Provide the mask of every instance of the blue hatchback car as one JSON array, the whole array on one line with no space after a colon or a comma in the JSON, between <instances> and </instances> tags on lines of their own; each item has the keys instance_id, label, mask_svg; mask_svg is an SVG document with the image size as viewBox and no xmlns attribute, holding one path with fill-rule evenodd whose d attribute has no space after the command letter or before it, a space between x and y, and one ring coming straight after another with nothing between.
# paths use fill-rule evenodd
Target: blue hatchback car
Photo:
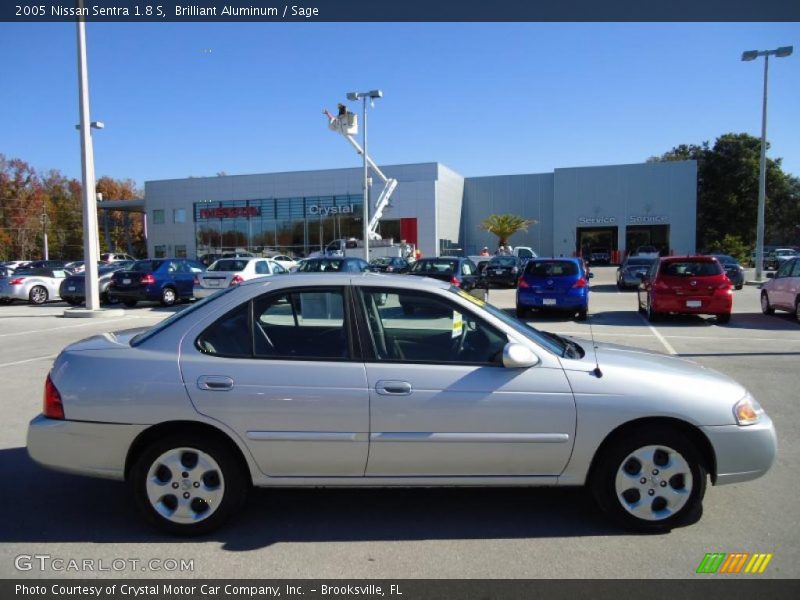
<instances>
[{"instance_id":1,"label":"blue hatchback car","mask_svg":"<svg viewBox=\"0 0 800 600\"><path fill-rule=\"evenodd\" d=\"M516 302L516 313L519 318L523 318L532 309L543 309L577 313L578 320L586 320L589 300L589 279L594 276L588 272L582 260L578 258L536 258L528 261L518 283Z\"/></svg>"},{"instance_id":2,"label":"blue hatchback car","mask_svg":"<svg viewBox=\"0 0 800 600\"><path fill-rule=\"evenodd\" d=\"M182 300L190 300L193 296L195 275L204 271L205 267L199 262L183 258L160 258L154 259L137 260L129 270L122 270L114 273L108 289L109 299L120 301L127 307L133 307L140 301L157 301L166 306L171 306Z\"/></svg>"}]
</instances>

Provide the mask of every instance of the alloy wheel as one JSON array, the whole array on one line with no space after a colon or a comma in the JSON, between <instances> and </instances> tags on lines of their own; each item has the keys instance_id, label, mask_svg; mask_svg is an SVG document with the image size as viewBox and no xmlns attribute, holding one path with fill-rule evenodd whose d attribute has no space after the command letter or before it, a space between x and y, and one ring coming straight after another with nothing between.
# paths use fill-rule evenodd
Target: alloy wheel
<instances>
[{"instance_id":1,"label":"alloy wheel","mask_svg":"<svg viewBox=\"0 0 800 600\"><path fill-rule=\"evenodd\" d=\"M47 301L48 296L47 291L43 286L34 286L31 290L29 296L30 301L35 304L42 304Z\"/></svg>"},{"instance_id":2,"label":"alloy wheel","mask_svg":"<svg viewBox=\"0 0 800 600\"><path fill-rule=\"evenodd\" d=\"M615 489L617 498L624 510L639 519L647 521L659 521L664 520L679 512L686 504L690 497L693 487L693 478L691 469L686 459L678 452L670 447L659 445L650 445L641 447L629 454L619 465L615 481Z\"/></svg>"},{"instance_id":3,"label":"alloy wheel","mask_svg":"<svg viewBox=\"0 0 800 600\"><path fill-rule=\"evenodd\" d=\"M147 497L153 509L167 520L177 524L192 524L209 518L220 507L225 491L225 482L220 466L209 454L193 448L181 447L171 449L159 456L151 465L147 473L146 486Z\"/></svg>"}]
</instances>

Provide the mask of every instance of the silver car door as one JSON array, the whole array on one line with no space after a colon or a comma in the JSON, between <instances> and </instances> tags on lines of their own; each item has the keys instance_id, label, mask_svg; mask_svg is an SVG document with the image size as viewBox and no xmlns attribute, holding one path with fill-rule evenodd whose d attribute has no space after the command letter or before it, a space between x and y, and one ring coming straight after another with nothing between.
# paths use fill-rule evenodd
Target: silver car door
<instances>
[{"instance_id":1,"label":"silver car door","mask_svg":"<svg viewBox=\"0 0 800 600\"><path fill-rule=\"evenodd\" d=\"M370 348L374 356L365 360L370 397L370 446L367 476L476 476L555 475L561 472L569 459L574 439L576 411L572 392L562 368L505 369L500 361L508 336L471 310L435 293L363 287L360 297Z\"/></svg>"},{"instance_id":2,"label":"silver car door","mask_svg":"<svg viewBox=\"0 0 800 600\"><path fill-rule=\"evenodd\" d=\"M349 333L350 311L346 309L348 296L344 287L318 287L268 293L238 307L185 338L182 344L181 369L188 392L197 410L232 427L246 443L263 472L271 476L364 476L368 446L368 396L363 361L355 356L352 337Z\"/></svg>"}]
</instances>

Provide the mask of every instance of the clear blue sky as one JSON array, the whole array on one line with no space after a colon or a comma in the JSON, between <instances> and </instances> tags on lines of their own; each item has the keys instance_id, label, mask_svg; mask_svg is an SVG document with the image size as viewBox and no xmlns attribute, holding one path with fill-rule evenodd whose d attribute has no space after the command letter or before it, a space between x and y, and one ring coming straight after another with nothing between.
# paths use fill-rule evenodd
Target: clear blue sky
<instances>
[{"instance_id":1,"label":"clear blue sky","mask_svg":"<svg viewBox=\"0 0 800 600\"><path fill-rule=\"evenodd\" d=\"M545 172L561 167L640 162L682 143L698 143L732 131L760 135L763 62L741 63L741 51L795 45L795 55L770 62L770 157L783 157L786 171L800 176L800 24L88 24L92 119L105 121L106 130L94 134L97 174L133 178L141 186L145 180L202 176L358 166L359 158L341 139L326 129L322 108L333 110L347 91L381 87L386 94L370 114L370 152L379 164L440 161L466 176ZM80 176L76 68L75 24L1 24L0 52L4 59L0 97L0 153L30 161L38 169L56 168L71 176Z\"/></svg>"}]
</instances>

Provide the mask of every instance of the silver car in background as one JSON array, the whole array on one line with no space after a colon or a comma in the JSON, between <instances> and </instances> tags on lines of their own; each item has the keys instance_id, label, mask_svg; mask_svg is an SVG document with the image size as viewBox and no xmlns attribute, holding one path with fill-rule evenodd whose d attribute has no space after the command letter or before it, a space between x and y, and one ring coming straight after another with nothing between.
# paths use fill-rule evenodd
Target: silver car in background
<instances>
[{"instance_id":1,"label":"silver car in background","mask_svg":"<svg viewBox=\"0 0 800 600\"><path fill-rule=\"evenodd\" d=\"M9 304L15 301L26 301L32 304L40 305L46 302L60 300L59 292L60 284L68 274L65 270L44 268L28 269L23 269L16 270L12 275L0 279L0 304Z\"/></svg>"},{"instance_id":2,"label":"silver car in background","mask_svg":"<svg viewBox=\"0 0 800 600\"><path fill-rule=\"evenodd\" d=\"M202 299L224 288L239 284L257 277L288 273L287 269L273 259L261 258L248 258L223 258L212 263L206 271L195 275L193 294L195 298Z\"/></svg>"},{"instance_id":3,"label":"silver car in background","mask_svg":"<svg viewBox=\"0 0 800 600\"><path fill-rule=\"evenodd\" d=\"M652 257L628 256L617 269L617 287L621 290L631 288L638 288L642 280L641 277L647 274L651 267L659 259Z\"/></svg>"},{"instance_id":4,"label":"silver car in background","mask_svg":"<svg viewBox=\"0 0 800 600\"><path fill-rule=\"evenodd\" d=\"M228 288L173 315L147 331L99 335L71 345L61 352L46 379L43 412L28 425L28 453L40 464L62 471L128 481L137 504L149 522L173 534L196 534L213 530L241 507L251 486L588 486L602 508L625 527L642 531L661 532L699 518L707 480L719 485L756 479L768 471L776 456L776 437L772 422L746 388L722 374L683 359L632 348L568 338L536 330L448 283L421 277L367 273L316 273L260 278ZM728 518L748 518L745 506Z\"/></svg>"}]
</instances>

